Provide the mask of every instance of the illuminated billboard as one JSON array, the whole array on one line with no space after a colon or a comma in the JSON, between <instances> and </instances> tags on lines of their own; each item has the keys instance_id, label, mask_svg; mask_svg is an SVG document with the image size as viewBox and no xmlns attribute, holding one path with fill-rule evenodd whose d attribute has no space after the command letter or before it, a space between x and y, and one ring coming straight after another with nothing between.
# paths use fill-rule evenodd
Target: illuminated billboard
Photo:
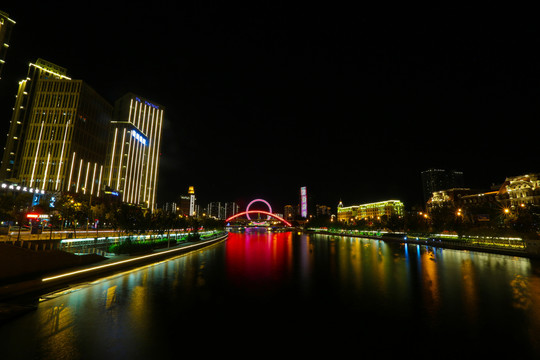
<instances>
[{"instance_id":1,"label":"illuminated billboard","mask_svg":"<svg viewBox=\"0 0 540 360\"><path fill-rule=\"evenodd\" d=\"M307 192L306 187L301 187L300 191L301 197L301 217L306 218L307 218Z\"/></svg>"}]
</instances>

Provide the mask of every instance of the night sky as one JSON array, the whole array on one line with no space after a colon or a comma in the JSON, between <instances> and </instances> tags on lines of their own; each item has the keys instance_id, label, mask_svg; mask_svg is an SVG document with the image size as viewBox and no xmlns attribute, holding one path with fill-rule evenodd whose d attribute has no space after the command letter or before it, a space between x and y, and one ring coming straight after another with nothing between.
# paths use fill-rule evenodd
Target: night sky
<instances>
[{"instance_id":1,"label":"night sky","mask_svg":"<svg viewBox=\"0 0 540 360\"><path fill-rule=\"evenodd\" d=\"M124 4L91 2L88 6L75 1L57 8L43 2L30 6L27 2L7 1L0 6L16 21L0 86L0 119L2 134L7 132L18 81L26 76L28 64L39 57L67 68L71 78L84 80L111 103L129 90L167 107L158 188L158 202L175 201L192 184L203 207L209 201L238 201L241 206L259 196L271 202L279 213L285 204L298 204L300 186L307 186L313 202L334 206L342 199L345 205L400 198L408 208L422 202L420 172L431 167L463 170L466 186L483 189L503 182L505 177L539 171L540 31L536 13L530 9L454 7L395 7L390 3L381 6L349 7L335 3L296 5L256 1L252 5L233 6L227 1L214 6L208 2L128 2Z\"/></svg>"}]
</instances>

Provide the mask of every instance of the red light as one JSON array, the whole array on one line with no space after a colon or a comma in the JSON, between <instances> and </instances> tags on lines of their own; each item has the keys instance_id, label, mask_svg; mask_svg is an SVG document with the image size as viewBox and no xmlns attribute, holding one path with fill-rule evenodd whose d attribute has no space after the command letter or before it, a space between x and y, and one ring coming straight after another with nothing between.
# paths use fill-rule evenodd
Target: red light
<instances>
[{"instance_id":1,"label":"red light","mask_svg":"<svg viewBox=\"0 0 540 360\"><path fill-rule=\"evenodd\" d=\"M244 215L251 214L259 213L264 215L268 215L275 218L279 220L285 224L290 227L293 225L284 219L272 213L266 211L258 210L251 210L249 211L245 211L234 215L225 220L227 223L231 220Z\"/></svg>"},{"instance_id":2,"label":"red light","mask_svg":"<svg viewBox=\"0 0 540 360\"><path fill-rule=\"evenodd\" d=\"M36 219L34 218L39 218L39 214L29 213L25 216L28 218L31 218Z\"/></svg>"}]
</instances>

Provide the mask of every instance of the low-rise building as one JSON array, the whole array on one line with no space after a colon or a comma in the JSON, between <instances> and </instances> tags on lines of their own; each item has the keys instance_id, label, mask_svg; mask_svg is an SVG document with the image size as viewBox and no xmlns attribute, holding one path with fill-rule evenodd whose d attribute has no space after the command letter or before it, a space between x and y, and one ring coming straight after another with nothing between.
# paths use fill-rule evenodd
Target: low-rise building
<instances>
[{"instance_id":1,"label":"low-rise building","mask_svg":"<svg viewBox=\"0 0 540 360\"><path fill-rule=\"evenodd\" d=\"M355 205L345 207L342 202L339 203L338 208L338 221L345 222L364 219L367 220L379 219L384 216L390 217L393 216L403 216L404 210L404 204L399 200L387 200L378 202Z\"/></svg>"}]
</instances>

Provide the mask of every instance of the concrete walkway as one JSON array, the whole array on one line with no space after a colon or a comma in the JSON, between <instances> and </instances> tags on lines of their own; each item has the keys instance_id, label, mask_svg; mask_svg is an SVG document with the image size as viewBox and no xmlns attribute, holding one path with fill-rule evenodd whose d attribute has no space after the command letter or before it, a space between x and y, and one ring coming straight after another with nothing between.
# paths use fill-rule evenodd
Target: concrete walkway
<instances>
[{"instance_id":1,"label":"concrete walkway","mask_svg":"<svg viewBox=\"0 0 540 360\"><path fill-rule=\"evenodd\" d=\"M48 274L41 277L0 286L0 301L5 301L18 296L27 295L33 293L37 294L57 290L75 283L92 279L144 265L160 261L213 245L224 240L228 237L228 233L220 233L210 238L194 242L187 242L168 248L157 249L150 253L135 256L125 255L116 255L94 264L73 268L66 269ZM0 306L0 321L2 311Z\"/></svg>"}]
</instances>

